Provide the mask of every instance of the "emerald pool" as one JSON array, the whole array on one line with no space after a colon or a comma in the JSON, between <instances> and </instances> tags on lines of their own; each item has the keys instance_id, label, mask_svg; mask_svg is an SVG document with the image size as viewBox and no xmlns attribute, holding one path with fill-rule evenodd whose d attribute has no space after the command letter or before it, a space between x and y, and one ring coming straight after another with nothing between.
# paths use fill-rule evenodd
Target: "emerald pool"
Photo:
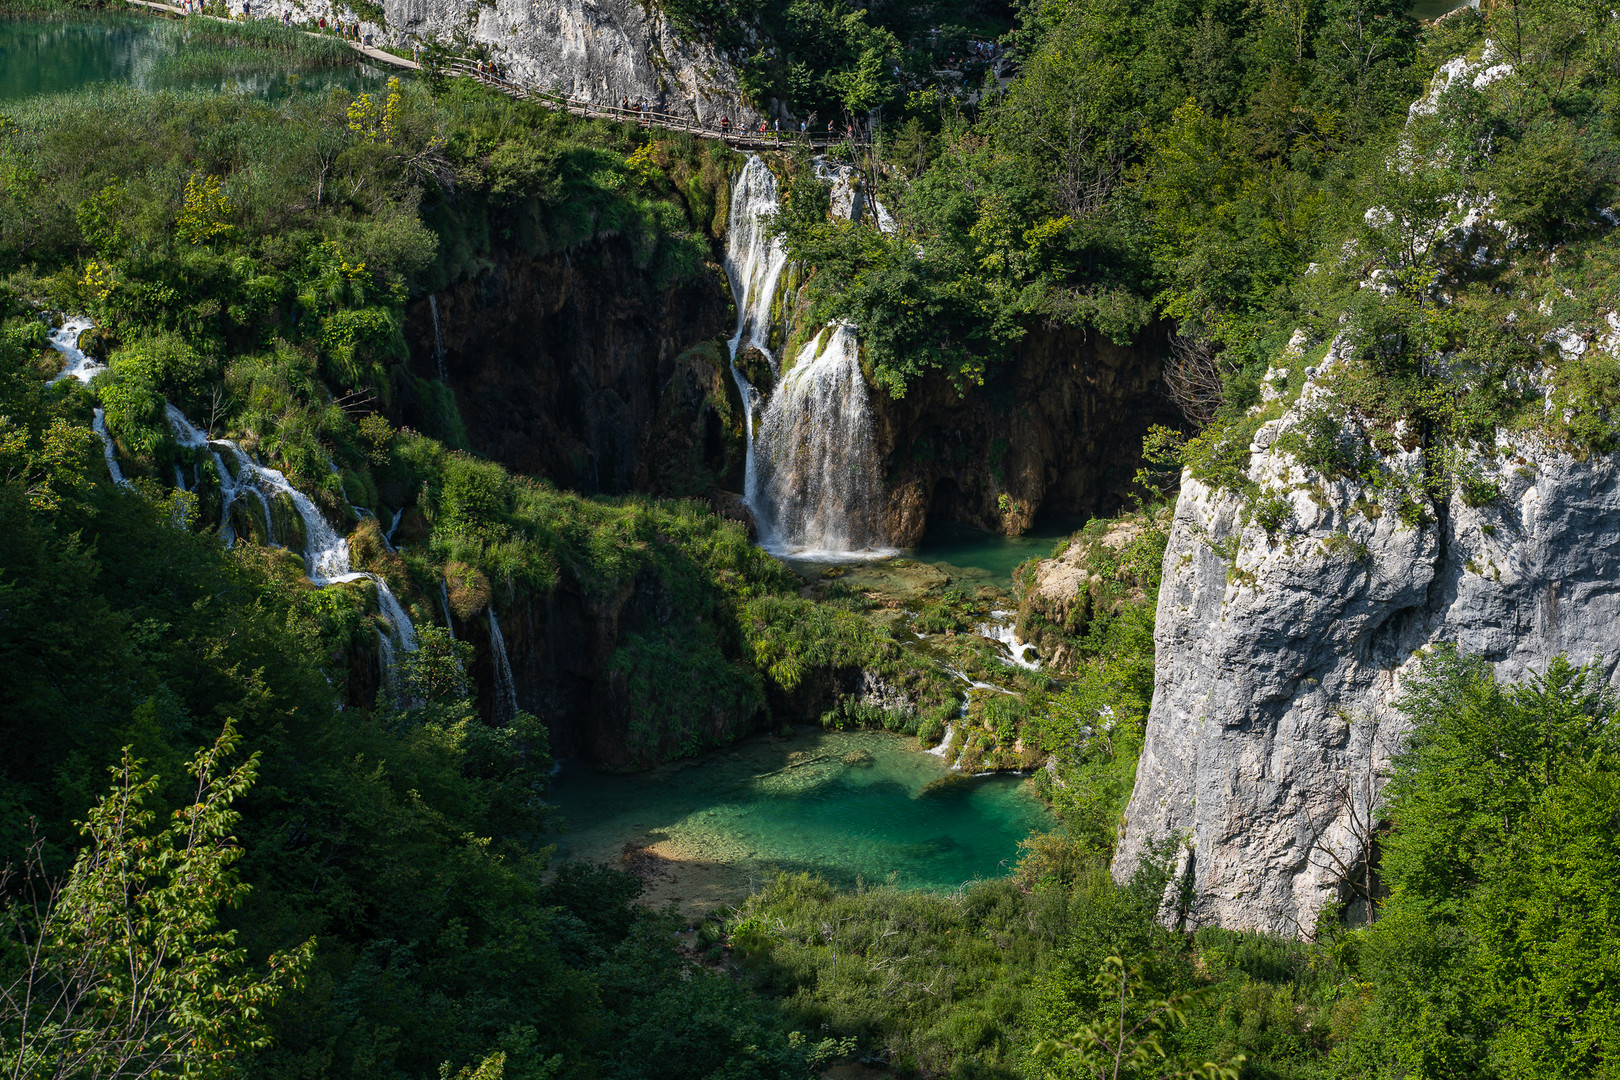
<instances>
[{"instance_id":1,"label":"emerald pool","mask_svg":"<svg viewBox=\"0 0 1620 1080\"><path fill-rule=\"evenodd\" d=\"M567 823L567 831L555 837L559 857L615 863L626 857L648 883L649 900L701 910L736 901L773 872L810 871L840 885L891 881L904 888L948 890L975 878L1003 875L1017 858L1018 845L1031 831L1053 829L1053 820L1025 779L1007 775L970 777L951 772L942 760L919 750L914 739L884 733L805 730L787 739L761 737L640 775L604 775L565 766L554 779L550 797Z\"/></svg>"},{"instance_id":2,"label":"emerald pool","mask_svg":"<svg viewBox=\"0 0 1620 1080\"><path fill-rule=\"evenodd\" d=\"M351 92L380 84L380 73L366 65L352 63L316 70L295 70L269 56L263 64L216 75L203 74L188 53L206 51L191 48L187 23L144 14L80 13L58 16L0 14L0 103L91 88L125 86L144 91L204 91L245 94L274 101L340 86ZM218 46L209 50L217 60ZM253 50L240 50L245 58Z\"/></svg>"}]
</instances>

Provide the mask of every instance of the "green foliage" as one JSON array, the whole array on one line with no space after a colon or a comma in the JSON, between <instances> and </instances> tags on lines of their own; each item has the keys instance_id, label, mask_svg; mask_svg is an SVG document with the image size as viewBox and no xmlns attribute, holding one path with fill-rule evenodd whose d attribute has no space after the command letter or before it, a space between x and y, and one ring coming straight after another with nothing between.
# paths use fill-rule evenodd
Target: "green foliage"
<instances>
[{"instance_id":1,"label":"green foliage","mask_svg":"<svg viewBox=\"0 0 1620 1080\"><path fill-rule=\"evenodd\" d=\"M1340 1054L1346 1075L1599 1075L1615 1053L1614 1020L1620 997L1620 971L1614 964L1620 918L1606 884L1620 869L1615 827L1616 700L1599 667L1577 668L1560 657L1519 685L1502 686L1483 661L1445 648L1431 655L1401 702L1415 725L1385 796L1391 830L1383 841L1383 869L1391 892L1361 962L1371 989L1363 1022Z\"/></svg>"},{"instance_id":2,"label":"green foliage","mask_svg":"<svg viewBox=\"0 0 1620 1080\"><path fill-rule=\"evenodd\" d=\"M229 720L221 736L186 765L196 784L189 805L175 811L168 827L160 827L154 806L160 781L125 747L110 790L90 808L81 827L85 846L59 887L49 885L36 843L21 895L10 898L0 916L0 1063L16 1075L76 1075L223 1076L234 1061L268 1045L270 1032L261 1015L308 971L314 939L269 958L267 973L248 970L237 932L220 926L220 908L238 905L248 891L231 868L243 854L231 837L242 816L231 807L254 784L258 754L231 769L224 766L239 742Z\"/></svg>"}]
</instances>

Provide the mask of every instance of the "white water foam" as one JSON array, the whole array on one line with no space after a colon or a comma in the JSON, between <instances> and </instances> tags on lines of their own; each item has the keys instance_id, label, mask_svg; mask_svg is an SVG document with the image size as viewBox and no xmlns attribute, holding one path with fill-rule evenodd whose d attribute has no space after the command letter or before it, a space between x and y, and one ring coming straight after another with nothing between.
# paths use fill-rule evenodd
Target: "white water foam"
<instances>
[{"instance_id":1,"label":"white water foam","mask_svg":"<svg viewBox=\"0 0 1620 1080\"><path fill-rule=\"evenodd\" d=\"M979 625L976 629L980 635L998 643L1006 652L1003 661L1031 671L1040 670L1039 659L1030 659L1030 654L1036 653L1036 646L1021 641L1017 638L1012 620L1016 617L1014 612L995 610L991 612L992 622Z\"/></svg>"},{"instance_id":2,"label":"white water foam","mask_svg":"<svg viewBox=\"0 0 1620 1080\"><path fill-rule=\"evenodd\" d=\"M49 346L64 357L64 366L62 371L48 381L48 386L70 376L85 384L89 383L96 374L106 370L106 365L99 363L78 348L77 343L81 334L95 325L87 318L80 316L65 320L61 327L52 331L49 336Z\"/></svg>"},{"instance_id":3,"label":"white water foam","mask_svg":"<svg viewBox=\"0 0 1620 1080\"><path fill-rule=\"evenodd\" d=\"M898 555L897 549L883 546L879 509L881 490L867 387L859 365L856 332L850 324L840 323L806 344L773 394L760 426L754 487L748 493L759 523L761 546L781 557L817 561L872 559Z\"/></svg>"}]
</instances>

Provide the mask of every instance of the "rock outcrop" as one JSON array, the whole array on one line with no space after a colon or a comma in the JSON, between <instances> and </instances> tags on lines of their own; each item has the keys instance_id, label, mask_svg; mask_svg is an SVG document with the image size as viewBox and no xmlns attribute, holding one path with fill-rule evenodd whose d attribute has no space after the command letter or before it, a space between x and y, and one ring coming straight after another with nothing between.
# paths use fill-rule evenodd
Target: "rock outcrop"
<instances>
[{"instance_id":1,"label":"rock outcrop","mask_svg":"<svg viewBox=\"0 0 1620 1080\"><path fill-rule=\"evenodd\" d=\"M1560 652L1581 663L1600 657L1613 675L1620 613L1620 467L1614 457L1578 460L1532 437L1500 436L1494 453L1476 456L1477 483L1402 520L1387 494L1358 478L1326 478L1301 467L1277 440L1309 413L1319 371L1310 369L1302 400L1255 434L1246 473L1261 489L1252 501L1185 476L1175 512L1157 611L1155 695L1114 875L1127 878L1155 838L1186 838L1179 860L1194 889L1188 922L1290 934L1310 929L1325 906L1344 898L1342 879L1367 857L1378 792L1406 730L1395 702L1426 648L1446 641L1485 658L1510 681L1541 670ZM1429 464L1421 446L1380 457L1383 476L1416 478Z\"/></svg>"},{"instance_id":2,"label":"rock outcrop","mask_svg":"<svg viewBox=\"0 0 1620 1080\"><path fill-rule=\"evenodd\" d=\"M499 61L512 78L594 105L619 105L622 100L645 100L658 110L715 124L723 115L744 123L760 119L756 111L744 105L731 59L708 44L678 35L659 6L631 0L386 0L358 3L341 0L263 0L253 5L254 13L279 17L287 11L299 22L320 18L358 21L377 44L408 48L415 42L437 41L462 53L477 48Z\"/></svg>"}]
</instances>

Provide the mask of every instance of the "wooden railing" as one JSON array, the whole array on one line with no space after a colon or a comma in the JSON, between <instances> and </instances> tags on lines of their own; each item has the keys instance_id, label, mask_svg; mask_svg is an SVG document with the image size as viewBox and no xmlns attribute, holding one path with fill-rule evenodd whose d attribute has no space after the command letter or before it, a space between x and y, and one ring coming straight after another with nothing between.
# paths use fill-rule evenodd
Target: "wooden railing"
<instances>
[{"instance_id":1,"label":"wooden railing","mask_svg":"<svg viewBox=\"0 0 1620 1080\"><path fill-rule=\"evenodd\" d=\"M536 101L581 117L615 120L721 140L738 149L751 150L787 149L802 146L822 149L837 144L865 145L868 140L863 131L815 132L742 130L738 124L723 128L716 122L705 122L686 116L649 109L630 109L572 98L520 80L491 73L472 62L457 60L444 64L442 70L454 76L470 78L516 98Z\"/></svg>"}]
</instances>

